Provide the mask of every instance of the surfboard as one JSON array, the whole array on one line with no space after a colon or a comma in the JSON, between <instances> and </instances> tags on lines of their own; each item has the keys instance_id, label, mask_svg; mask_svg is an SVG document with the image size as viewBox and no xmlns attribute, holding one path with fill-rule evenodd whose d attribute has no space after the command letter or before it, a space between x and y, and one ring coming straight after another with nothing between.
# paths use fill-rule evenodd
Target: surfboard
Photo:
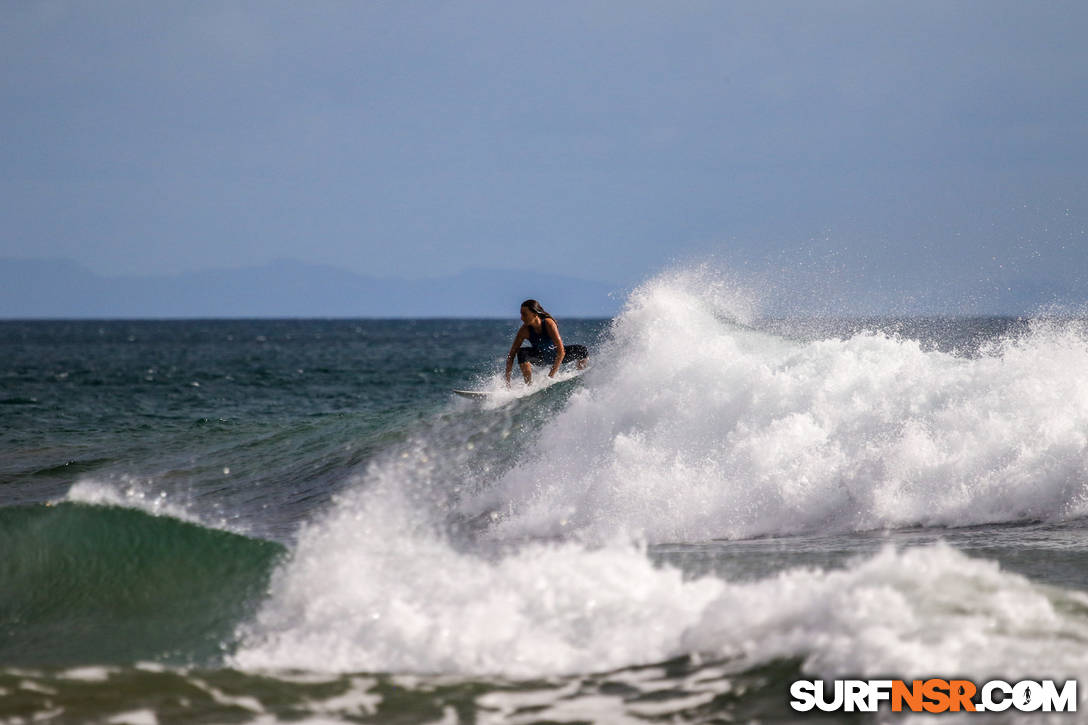
<instances>
[{"instance_id":1,"label":"surfboard","mask_svg":"<svg viewBox=\"0 0 1088 725\"><path fill-rule=\"evenodd\" d=\"M562 384L581 376L586 371L582 369L568 374L559 373L559 377L544 384L537 383L527 388L519 383L514 383L512 387L487 390L476 390L454 389L453 393L462 397L473 399L486 399L498 397L517 398L527 397L547 389L555 385Z\"/></svg>"},{"instance_id":2,"label":"surfboard","mask_svg":"<svg viewBox=\"0 0 1088 725\"><path fill-rule=\"evenodd\" d=\"M499 394L499 391L462 390L454 389L453 393L463 397L475 399L482 399L494 395Z\"/></svg>"}]
</instances>

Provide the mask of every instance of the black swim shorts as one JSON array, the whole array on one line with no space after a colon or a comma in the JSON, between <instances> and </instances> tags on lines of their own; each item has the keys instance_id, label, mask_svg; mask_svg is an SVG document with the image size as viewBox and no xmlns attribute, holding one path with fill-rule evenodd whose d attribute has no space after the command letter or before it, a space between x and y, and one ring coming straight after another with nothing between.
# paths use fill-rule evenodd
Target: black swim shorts
<instances>
[{"instance_id":1,"label":"black swim shorts","mask_svg":"<svg viewBox=\"0 0 1088 725\"><path fill-rule=\"evenodd\" d=\"M541 351L531 347L522 347L517 350L517 361L519 365L529 362L534 365L543 366L554 364L555 358L558 352L556 348L548 348ZM588 359L588 350L584 345L573 344L565 347L564 365L572 361Z\"/></svg>"}]
</instances>

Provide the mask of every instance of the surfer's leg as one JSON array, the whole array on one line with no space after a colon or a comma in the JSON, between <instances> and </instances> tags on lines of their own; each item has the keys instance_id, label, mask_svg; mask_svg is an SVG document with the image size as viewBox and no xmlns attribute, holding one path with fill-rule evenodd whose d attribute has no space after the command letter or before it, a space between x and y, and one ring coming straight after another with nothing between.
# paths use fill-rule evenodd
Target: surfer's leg
<instances>
[{"instance_id":1,"label":"surfer's leg","mask_svg":"<svg viewBox=\"0 0 1088 725\"><path fill-rule=\"evenodd\" d=\"M532 381L532 365L531 350L527 348L522 348L517 351L517 362L522 372L526 384L530 385Z\"/></svg>"}]
</instances>

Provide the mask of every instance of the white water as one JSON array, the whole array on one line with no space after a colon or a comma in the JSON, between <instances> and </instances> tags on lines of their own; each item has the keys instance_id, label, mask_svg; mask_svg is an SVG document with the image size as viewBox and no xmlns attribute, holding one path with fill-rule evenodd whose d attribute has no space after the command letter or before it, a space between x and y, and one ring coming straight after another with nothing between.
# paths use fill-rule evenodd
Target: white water
<instances>
[{"instance_id":1,"label":"white water","mask_svg":"<svg viewBox=\"0 0 1088 725\"><path fill-rule=\"evenodd\" d=\"M375 463L326 518L304 528L291 558L278 570L260 614L245 626L233 663L240 668L491 674L519 677L596 671L660 661L685 653L734 658L738 669L781 658L800 658L806 671L817 675L1063 677L1088 675L1088 600L1078 593L1045 587L942 545L897 552L890 548L839 570L794 569L751 583L710 577L690 581L675 569L654 566L638 542L923 524L959 524L1084 515L1088 387L1080 379L1088 361L1084 332L1072 325L1046 327L973 360L923 350L913 342L872 335L807 343L788 342L741 326L743 298L692 274L661 277L636 292L615 326L611 354L598 356L582 387L530 448L536 456L518 462L488 491L462 501L465 512L504 510L486 536L501 547L473 549L447 540L426 493L431 489L474 491L472 480L453 480L437 461L460 453L434 450L427 441Z\"/></svg>"},{"instance_id":2,"label":"white water","mask_svg":"<svg viewBox=\"0 0 1088 725\"><path fill-rule=\"evenodd\" d=\"M487 409L494 409L543 391L557 384L564 383L580 376L585 372L571 365L557 372L554 378L542 373L538 370L529 384L525 383L521 372L515 367L512 372L510 385L506 385L504 373L497 373L478 381L478 385L468 392L478 394L482 397L473 399L473 404L479 405ZM463 406L470 405L463 402Z\"/></svg>"},{"instance_id":3,"label":"white water","mask_svg":"<svg viewBox=\"0 0 1088 725\"><path fill-rule=\"evenodd\" d=\"M733 295L695 275L663 276L638 289L615 324L613 342L596 359L583 387L532 448L540 455L517 466L486 497L466 503L466 509L502 508L510 514L495 532L497 537L561 536L600 542L622 533L655 542L924 525L962 525L1085 516L1088 506L1088 335L1081 323L1039 324L1024 340L1000 343L974 359L923 350L918 342L871 334L799 344L757 332L731 321L745 311Z\"/></svg>"},{"instance_id":4,"label":"white water","mask_svg":"<svg viewBox=\"0 0 1088 725\"><path fill-rule=\"evenodd\" d=\"M306 531L291 561L276 574L270 597L257 619L248 625L233 664L243 669L294 668L342 672L365 671L495 675L521 677L590 672L663 661L685 653L731 658L739 670L781 658L799 658L807 672L827 677L844 674L919 676L946 673L975 676L1069 677L1088 674L1088 596L1039 585L942 545L899 551L889 548L840 570L793 569L755 582L733 582L714 577L686 580L677 569L655 567L637 546L617 543L591 549L575 542L530 544L493 558L458 551L441 538L421 532L411 514L386 499L363 496L343 504L334 517Z\"/></svg>"}]
</instances>

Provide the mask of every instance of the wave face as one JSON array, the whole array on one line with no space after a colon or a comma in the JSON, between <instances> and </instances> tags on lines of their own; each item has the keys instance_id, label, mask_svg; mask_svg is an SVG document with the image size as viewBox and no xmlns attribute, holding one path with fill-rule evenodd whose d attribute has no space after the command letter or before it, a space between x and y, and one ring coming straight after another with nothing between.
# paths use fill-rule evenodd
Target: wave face
<instances>
[{"instance_id":1,"label":"wave face","mask_svg":"<svg viewBox=\"0 0 1088 725\"><path fill-rule=\"evenodd\" d=\"M801 342L759 332L741 323L751 308L742 297L698 273L666 275L637 289L614 324L612 338L596 361L585 385L538 435L531 457L514 468L483 497L465 503L466 509L503 508L507 513L495 536L572 536L599 542L620 534L657 542L903 527L1067 519L1088 514L1088 382L1088 331L1082 322L1033 322L1023 334L990 340L972 355L938 351L916 341L873 331Z\"/></svg>"},{"instance_id":2,"label":"wave face","mask_svg":"<svg viewBox=\"0 0 1088 725\"><path fill-rule=\"evenodd\" d=\"M282 546L130 509L62 503L54 506L0 507L0 617L5 633L0 639L0 663L24 666L123 663L153 659L183 663L206 663L218 660L237 623L252 614Z\"/></svg>"},{"instance_id":3,"label":"wave face","mask_svg":"<svg viewBox=\"0 0 1088 725\"><path fill-rule=\"evenodd\" d=\"M648 548L667 541L690 547L711 538L1071 517L1082 515L1088 394L1076 374L1088 360L1088 336L1075 324L1037 325L1018 338L1002 338L971 356L928 350L920 343L871 332L804 343L749 328L750 304L728 287L695 273L662 276L635 291L590 371L563 397L555 388L494 410L458 403L428 431L374 461L325 516L303 528L289 559L277 569L261 611L238 630L239 646L228 662L241 670L290 669L532 677L636 667L694 654L745 672L772 663L797 662L809 673L920 676L941 672L1035 676L1087 673L1088 599L1076 592L1047 587L941 544L879 553L823 568L788 567L741 580L714 573L695 574L654 562Z\"/></svg>"}]
</instances>

